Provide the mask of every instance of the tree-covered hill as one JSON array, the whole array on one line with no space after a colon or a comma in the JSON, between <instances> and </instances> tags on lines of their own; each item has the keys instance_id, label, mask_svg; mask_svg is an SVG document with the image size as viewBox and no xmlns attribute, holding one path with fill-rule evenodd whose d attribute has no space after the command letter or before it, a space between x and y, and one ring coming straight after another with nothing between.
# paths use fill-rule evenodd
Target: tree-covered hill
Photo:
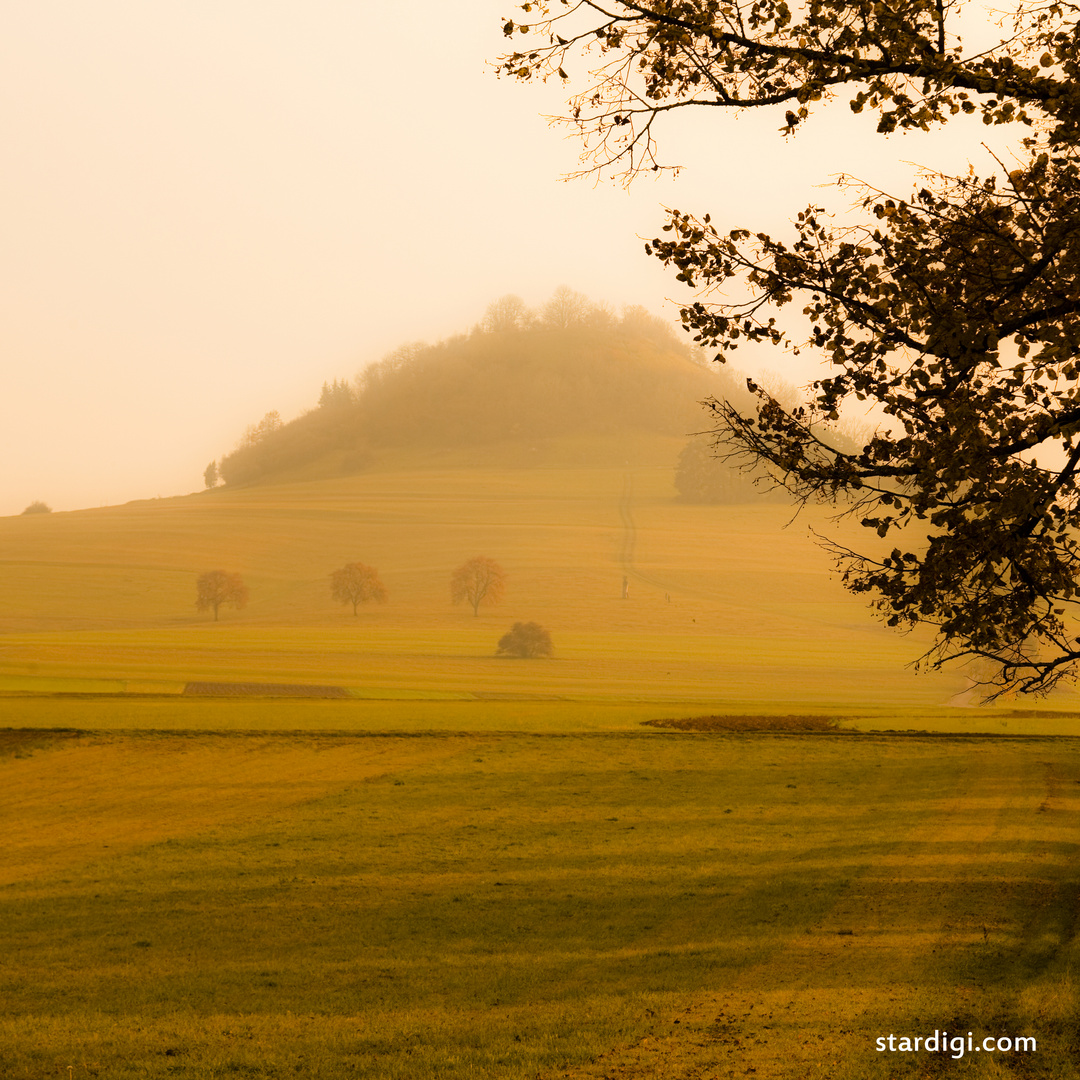
<instances>
[{"instance_id":1,"label":"tree-covered hill","mask_svg":"<svg viewBox=\"0 0 1080 1080\"><path fill-rule=\"evenodd\" d=\"M517 444L541 453L544 441L579 439L583 447L636 436L685 437L709 424L700 402L708 397L746 398L737 376L707 364L668 325L639 308L627 308L621 317L563 288L538 312L530 312L517 297L505 297L489 306L484 321L468 333L434 344L406 344L362 371L354 383L325 383L318 406L286 424L274 412L248 429L237 448L219 460L213 474L231 486L300 473L313 476L355 472L404 452L411 455L488 448L496 455Z\"/></svg>"}]
</instances>

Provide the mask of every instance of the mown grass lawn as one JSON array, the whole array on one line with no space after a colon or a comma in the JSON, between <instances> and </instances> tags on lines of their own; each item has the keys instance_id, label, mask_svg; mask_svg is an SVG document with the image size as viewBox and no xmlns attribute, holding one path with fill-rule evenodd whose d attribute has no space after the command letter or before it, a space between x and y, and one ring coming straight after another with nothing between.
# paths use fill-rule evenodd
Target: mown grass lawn
<instances>
[{"instance_id":1,"label":"mown grass lawn","mask_svg":"<svg viewBox=\"0 0 1080 1080\"><path fill-rule=\"evenodd\" d=\"M1037 1054L966 1059L971 1075L1074 1077L1077 1048L1073 980L1080 747L1071 740L595 732L588 734L49 733L9 732L0 764L0 1076L32 1080L57 1076L156 1077L439 1077L670 1076L875 1077L937 1075L951 1064L930 1055L877 1054L875 1036L942 1029L1037 1037Z\"/></svg>"}]
</instances>

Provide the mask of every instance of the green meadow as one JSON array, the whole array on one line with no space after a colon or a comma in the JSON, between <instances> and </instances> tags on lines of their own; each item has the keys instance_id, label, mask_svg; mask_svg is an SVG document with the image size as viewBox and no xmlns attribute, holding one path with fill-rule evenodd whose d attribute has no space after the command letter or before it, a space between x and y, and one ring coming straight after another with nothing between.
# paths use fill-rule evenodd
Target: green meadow
<instances>
[{"instance_id":1,"label":"green meadow","mask_svg":"<svg viewBox=\"0 0 1080 1080\"><path fill-rule=\"evenodd\" d=\"M418 467L207 493L86 511L0 519L0 1077L137 1078L822 1077L932 1077L961 1067L974 1076L1074 1077L1078 1049L1074 982L1080 749L1076 693L980 707L966 670L921 675L908 667L930 641L886 631L840 586L809 530L850 536L853 524L777 505L710 507L679 504L656 446L603 467ZM881 1053L875 1038L933 1033L1036 1038L1035 1053ZM499 560L508 574L506 601L479 613L449 604L450 571L477 553ZM390 601L353 614L330 600L329 572L357 559L378 568ZM194 609L196 575L215 567L244 574L251 602L214 620ZM535 621L552 632L555 656L531 661L496 658L495 643L514 621ZM725 716L740 732L677 730L647 722ZM252 693L192 696L190 683L245 684ZM337 698L285 696L299 687L334 688Z\"/></svg>"},{"instance_id":2,"label":"green meadow","mask_svg":"<svg viewBox=\"0 0 1080 1080\"><path fill-rule=\"evenodd\" d=\"M18 733L5 739L4 778L0 1073L6 1077L316 1077L742 1076L894 1077L936 1075L954 1062L924 1054L879 1054L876 1037L948 1031L1036 1039L1036 1054L973 1055L964 1064L973 1075L1074 1077L1077 1039L1073 977L1080 750L1074 740L820 735L697 735L639 731L587 734Z\"/></svg>"}]
</instances>

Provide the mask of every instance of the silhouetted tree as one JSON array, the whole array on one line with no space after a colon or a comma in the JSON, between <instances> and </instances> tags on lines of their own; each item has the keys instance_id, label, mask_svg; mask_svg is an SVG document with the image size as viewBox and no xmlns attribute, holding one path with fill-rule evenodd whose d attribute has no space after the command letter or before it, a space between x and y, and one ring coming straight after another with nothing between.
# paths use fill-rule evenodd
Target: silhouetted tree
<instances>
[{"instance_id":1,"label":"silhouetted tree","mask_svg":"<svg viewBox=\"0 0 1080 1080\"><path fill-rule=\"evenodd\" d=\"M481 604L495 605L501 601L505 590L505 573L500 565L490 558L478 556L467 561L454 571L451 578L451 597L454 604L465 600L473 607L474 616L478 615L478 609Z\"/></svg>"},{"instance_id":2,"label":"silhouetted tree","mask_svg":"<svg viewBox=\"0 0 1080 1080\"><path fill-rule=\"evenodd\" d=\"M318 403L320 408L329 408L349 406L355 402L355 394L347 381L334 379L331 383L323 383Z\"/></svg>"},{"instance_id":3,"label":"silhouetted tree","mask_svg":"<svg viewBox=\"0 0 1080 1080\"><path fill-rule=\"evenodd\" d=\"M681 500L689 503L726 505L767 502L791 502L791 496L760 470L750 470L717 454L706 437L696 436L688 441L680 454L676 468L674 482Z\"/></svg>"},{"instance_id":4,"label":"silhouetted tree","mask_svg":"<svg viewBox=\"0 0 1080 1080\"><path fill-rule=\"evenodd\" d=\"M213 610L215 621L218 621L219 608L224 605L242 609L246 606L248 598L248 590L240 574L221 570L203 572L197 579L197 590L196 607L198 611Z\"/></svg>"},{"instance_id":5,"label":"silhouetted tree","mask_svg":"<svg viewBox=\"0 0 1080 1080\"><path fill-rule=\"evenodd\" d=\"M542 306L540 315L542 323L545 327L552 329L567 329L585 322L590 312L592 305L587 296L563 285L557 288L550 299Z\"/></svg>"},{"instance_id":6,"label":"silhouetted tree","mask_svg":"<svg viewBox=\"0 0 1080 1080\"><path fill-rule=\"evenodd\" d=\"M870 599L890 626L932 625L938 639L922 660L934 669L953 659L982 658L994 668L996 689L1042 692L1080 672L1080 644L1075 627L1080 586L1080 5L1054 0L1016 0L1010 16L985 10L992 46L960 24L976 7L935 0L825 0L796 4L773 0L564 3L519 0L524 22L505 21L504 34L528 39L502 59L502 72L519 80L567 73L592 56L566 116L597 168L629 178L664 167L655 156L658 125L675 110L714 117L729 109L778 108L788 135L807 122L817 103L843 95L854 112L876 112L878 133L932 128L961 113L979 115L986 125L1025 124L1025 136L988 175L925 173L906 195L854 184L861 220L839 224L814 204L799 211L789 239L672 210L663 236L645 246L697 294L682 310L683 326L719 357L742 342L806 349L826 365L806 401L790 409L762 388L754 413L714 401L718 431L732 450L776 469L795 496L845 504L872 536L857 550L831 544L847 588ZM833 444L824 424L838 420L846 407L886 418L854 451ZM800 313L783 327L776 313L789 304Z\"/></svg>"},{"instance_id":7,"label":"silhouetted tree","mask_svg":"<svg viewBox=\"0 0 1080 1080\"><path fill-rule=\"evenodd\" d=\"M549 656L554 652L550 633L535 622L516 622L509 631L498 642L497 651L498 655L512 656L526 658Z\"/></svg>"},{"instance_id":8,"label":"silhouetted tree","mask_svg":"<svg viewBox=\"0 0 1080 1080\"><path fill-rule=\"evenodd\" d=\"M204 471L204 482L207 489L215 487L220 479L216 460L210 462Z\"/></svg>"},{"instance_id":9,"label":"silhouetted tree","mask_svg":"<svg viewBox=\"0 0 1080 1080\"><path fill-rule=\"evenodd\" d=\"M388 597L388 593L374 568L358 562L345 565L331 574L331 593L334 600L346 604L351 603L356 617L359 604L368 602L385 603Z\"/></svg>"},{"instance_id":10,"label":"silhouetted tree","mask_svg":"<svg viewBox=\"0 0 1080 1080\"><path fill-rule=\"evenodd\" d=\"M505 332L524 328L532 317L530 311L520 297L512 294L508 294L488 304L481 326L485 332L494 333Z\"/></svg>"},{"instance_id":11,"label":"silhouetted tree","mask_svg":"<svg viewBox=\"0 0 1080 1080\"><path fill-rule=\"evenodd\" d=\"M52 511L51 507L44 502L39 500L31 503L22 511L22 515L32 514L51 513Z\"/></svg>"},{"instance_id":12,"label":"silhouetted tree","mask_svg":"<svg viewBox=\"0 0 1080 1080\"><path fill-rule=\"evenodd\" d=\"M246 447L255 446L262 442L269 436L282 428L283 424L280 414L276 409L266 413L258 424L249 425L245 430L241 440L241 446Z\"/></svg>"}]
</instances>

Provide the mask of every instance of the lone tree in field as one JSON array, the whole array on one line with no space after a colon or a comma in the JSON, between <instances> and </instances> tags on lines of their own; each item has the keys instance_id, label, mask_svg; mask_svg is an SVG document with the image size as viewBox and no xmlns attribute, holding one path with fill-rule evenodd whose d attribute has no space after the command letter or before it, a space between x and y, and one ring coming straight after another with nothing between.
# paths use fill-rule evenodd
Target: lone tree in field
<instances>
[{"instance_id":1,"label":"lone tree in field","mask_svg":"<svg viewBox=\"0 0 1080 1080\"><path fill-rule=\"evenodd\" d=\"M28 515L46 513L52 513L52 508L43 501L37 500L28 505L21 513L23 515Z\"/></svg>"},{"instance_id":2,"label":"lone tree in field","mask_svg":"<svg viewBox=\"0 0 1080 1080\"><path fill-rule=\"evenodd\" d=\"M527 658L549 656L553 655L553 645L549 632L535 622L516 622L509 631L498 642L497 655Z\"/></svg>"},{"instance_id":3,"label":"lone tree in field","mask_svg":"<svg viewBox=\"0 0 1080 1080\"><path fill-rule=\"evenodd\" d=\"M202 573L197 580L197 590L196 607L198 611L213 610L215 622L219 617L219 608L224 605L242 609L247 605L248 591L241 574L218 570Z\"/></svg>"},{"instance_id":4,"label":"lone tree in field","mask_svg":"<svg viewBox=\"0 0 1080 1080\"><path fill-rule=\"evenodd\" d=\"M501 600L505 591L505 573L500 565L493 560L482 556L477 556L467 561L455 570L451 578L451 601L456 604L465 599L473 608L475 617L477 615L480 604L497 605Z\"/></svg>"},{"instance_id":5,"label":"lone tree in field","mask_svg":"<svg viewBox=\"0 0 1080 1080\"><path fill-rule=\"evenodd\" d=\"M609 171L624 179L663 168L654 138L668 112L699 109L704 140L717 138L709 119L726 110L777 108L785 135L805 125L818 102L844 95L852 111L877 113L879 133L932 128L961 113L978 115L986 125L1024 124L1028 134L986 176L926 174L904 195L848 181L862 215L853 225L837 224L814 204L799 212L787 239L672 209L664 236L645 245L697 294L681 311L684 327L719 359L744 341L815 352L826 368L804 404L786 405L756 385L756 416L723 401L710 402L721 452L766 465L798 499L841 503L874 537L856 550L830 543L847 588L869 597L889 626L936 626L936 644L920 661L935 669L950 660L979 657L990 662L994 691L1046 692L1064 677L1075 678L1080 657L1080 101L1080 5L1064 2L1017 1L1000 44L965 50L957 33L961 5L942 0L821 0L797 5L775 0L671 0L562 3L518 3L526 21L502 27L519 50L501 58L501 73L516 78L581 79L565 120L583 139L585 172ZM847 404L883 420L857 447L837 449L825 431ZM791 304L797 312L780 326L775 313Z\"/></svg>"},{"instance_id":6,"label":"lone tree in field","mask_svg":"<svg viewBox=\"0 0 1080 1080\"><path fill-rule=\"evenodd\" d=\"M352 604L355 617L357 615L359 604L368 602L385 603L388 598L388 593L374 568L358 562L345 565L331 574L331 593L334 600L344 604Z\"/></svg>"}]
</instances>

